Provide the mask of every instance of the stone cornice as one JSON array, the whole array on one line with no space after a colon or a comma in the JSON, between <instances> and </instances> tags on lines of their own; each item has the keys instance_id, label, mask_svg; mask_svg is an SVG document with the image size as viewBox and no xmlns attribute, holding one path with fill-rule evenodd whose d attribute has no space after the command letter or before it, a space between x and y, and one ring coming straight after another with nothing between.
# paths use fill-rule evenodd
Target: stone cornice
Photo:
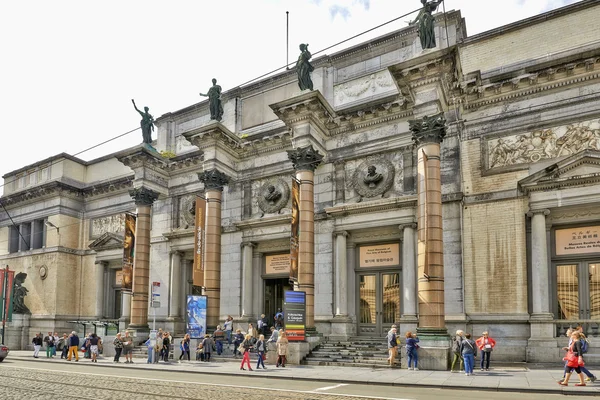
<instances>
[{"instance_id":1,"label":"stone cornice","mask_svg":"<svg viewBox=\"0 0 600 400\"><path fill-rule=\"evenodd\" d=\"M244 220L233 223L239 230L246 230L265 227L270 226L283 225L287 225L291 223L291 214L283 214L274 216L256 219Z\"/></svg>"},{"instance_id":2,"label":"stone cornice","mask_svg":"<svg viewBox=\"0 0 600 400\"><path fill-rule=\"evenodd\" d=\"M208 148L216 145L220 145L230 150L231 155L237 155L242 147L242 140L228 129L221 123L216 121L212 121L208 124L193 130L183 133L183 137L202 151Z\"/></svg>"},{"instance_id":3,"label":"stone cornice","mask_svg":"<svg viewBox=\"0 0 600 400\"><path fill-rule=\"evenodd\" d=\"M318 90L314 90L286 100L270 105L273 111L290 129L294 128L296 124L306 121L312 122L326 136L330 136L330 129L338 128L339 124L336 113L326 100Z\"/></svg>"},{"instance_id":4,"label":"stone cornice","mask_svg":"<svg viewBox=\"0 0 600 400\"><path fill-rule=\"evenodd\" d=\"M7 207L20 203L30 201L37 201L37 199L44 197L49 197L54 195L58 195L62 197L67 197L79 200L83 199L83 194L82 189L59 181L53 181L47 183L7 195L0 198L0 202Z\"/></svg>"},{"instance_id":5,"label":"stone cornice","mask_svg":"<svg viewBox=\"0 0 600 400\"><path fill-rule=\"evenodd\" d=\"M100 195L114 192L131 188L133 184L134 176L129 176L121 178L88 186L82 190L83 196L86 198L88 198Z\"/></svg>"},{"instance_id":6,"label":"stone cornice","mask_svg":"<svg viewBox=\"0 0 600 400\"><path fill-rule=\"evenodd\" d=\"M352 204L347 204L330 207L325 209L325 213L330 216L337 217L341 217L349 215L384 211L402 208L417 207L417 196L405 196L403 197L396 197L372 201L368 201Z\"/></svg>"},{"instance_id":7,"label":"stone cornice","mask_svg":"<svg viewBox=\"0 0 600 400\"><path fill-rule=\"evenodd\" d=\"M117 156L118 161L131 168L134 169L143 167L158 171L166 172L170 163L169 160L163 157L155 150L150 150L146 145L142 145L126 153L123 153Z\"/></svg>"},{"instance_id":8,"label":"stone cornice","mask_svg":"<svg viewBox=\"0 0 600 400\"><path fill-rule=\"evenodd\" d=\"M204 160L204 155L199 151L189 154L185 154L171 159L166 169L172 173L184 172L190 169L198 169L198 165Z\"/></svg>"},{"instance_id":9,"label":"stone cornice","mask_svg":"<svg viewBox=\"0 0 600 400\"><path fill-rule=\"evenodd\" d=\"M117 249L122 249L124 244L123 243L123 237L124 236L109 232L106 232L99 237L90 244L88 248L97 252L99 251Z\"/></svg>"}]
</instances>

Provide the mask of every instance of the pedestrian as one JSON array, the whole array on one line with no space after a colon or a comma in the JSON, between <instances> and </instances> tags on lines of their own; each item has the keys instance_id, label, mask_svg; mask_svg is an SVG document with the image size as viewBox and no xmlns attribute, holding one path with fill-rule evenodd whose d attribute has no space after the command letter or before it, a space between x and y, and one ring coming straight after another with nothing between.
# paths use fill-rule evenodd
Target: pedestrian
<instances>
[{"instance_id":1,"label":"pedestrian","mask_svg":"<svg viewBox=\"0 0 600 400\"><path fill-rule=\"evenodd\" d=\"M255 345L255 346L257 353L258 358L257 362L256 369L260 369L260 365L262 365L263 369L266 369L264 363L266 348L265 338L263 334L261 334L258 339Z\"/></svg>"},{"instance_id":2,"label":"pedestrian","mask_svg":"<svg viewBox=\"0 0 600 400\"><path fill-rule=\"evenodd\" d=\"M130 332L129 331L125 331L125 335L123 338L123 349L122 353L125 357L126 359L125 363L133 363L132 358L133 347L134 347L133 337L130 336Z\"/></svg>"},{"instance_id":3,"label":"pedestrian","mask_svg":"<svg viewBox=\"0 0 600 400\"><path fill-rule=\"evenodd\" d=\"M275 323L275 328L278 330L283 329L284 325L284 314L281 308L278 308L277 312L274 317Z\"/></svg>"},{"instance_id":4,"label":"pedestrian","mask_svg":"<svg viewBox=\"0 0 600 400\"><path fill-rule=\"evenodd\" d=\"M153 363L158 363L161 358L162 350L162 342L164 334L163 334L162 330L158 330L160 331L158 332L153 350L154 354L153 361Z\"/></svg>"},{"instance_id":5,"label":"pedestrian","mask_svg":"<svg viewBox=\"0 0 600 400\"><path fill-rule=\"evenodd\" d=\"M477 355L477 346L475 342L471 338L471 334L466 333L461 343L461 353L464 360L464 365L465 375L469 376L473 375L474 359Z\"/></svg>"},{"instance_id":6,"label":"pedestrian","mask_svg":"<svg viewBox=\"0 0 600 400\"><path fill-rule=\"evenodd\" d=\"M221 355L223 352L223 342L225 339L225 334L220 325L218 325L216 330L215 331L213 336L214 336L215 343L217 355Z\"/></svg>"},{"instance_id":7,"label":"pedestrian","mask_svg":"<svg viewBox=\"0 0 600 400\"><path fill-rule=\"evenodd\" d=\"M200 341L197 343L196 352L196 361L200 361L203 362L204 360L203 346L202 343L204 341Z\"/></svg>"},{"instance_id":8,"label":"pedestrian","mask_svg":"<svg viewBox=\"0 0 600 400\"><path fill-rule=\"evenodd\" d=\"M580 334L580 338L582 345L582 353L585 354L588 352L590 343L583 331L583 327L580 323L576 328L576 329ZM595 382L597 378L584 366L580 366L581 371L587 376L586 381L588 381Z\"/></svg>"},{"instance_id":9,"label":"pedestrian","mask_svg":"<svg viewBox=\"0 0 600 400\"><path fill-rule=\"evenodd\" d=\"M260 318L257 321L257 327L259 331L259 334L267 335L268 331L268 321L265 315L266 314L261 314Z\"/></svg>"},{"instance_id":10,"label":"pedestrian","mask_svg":"<svg viewBox=\"0 0 600 400\"><path fill-rule=\"evenodd\" d=\"M417 351L419 347L418 343L419 341L418 336L410 331L407 331L405 335L406 341L406 346L407 360L408 370L413 370L418 371L418 353Z\"/></svg>"},{"instance_id":11,"label":"pedestrian","mask_svg":"<svg viewBox=\"0 0 600 400\"><path fill-rule=\"evenodd\" d=\"M257 340L258 336L258 331L251 322L250 324L249 322L247 333L251 335L252 339L251 339L253 344L255 344Z\"/></svg>"},{"instance_id":12,"label":"pedestrian","mask_svg":"<svg viewBox=\"0 0 600 400\"><path fill-rule=\"evenodd\" d=\"M55 340L53 335L52 332L48 332L48 334L43 340L46 346L46 355L47 359L52 357L55 350L54 348L55 346Z\"/></svg>"},{"instance_id":13,"label":"pedestrian","mask_svg":"<svg viewBox=\"0 0 600 400\"><path fill-rule=\"evenodd\" d=\"M285 368L286 358L287 355L288 341L286 333L281 329L278 334L277 347L277 354L278 356L276 366L277 367L281 366Z\"/></svg>"},{"instance_id":14,"label":"pedestrian","mask_svg":"<svg viewBox=\"0 0 600 400\"><path fill-rule=\"evenodd\" d=\"M244 340L244 336L241 331L240 329L237 329L235 334L234 337L234 358L238 358L237 357L238 352L241 356L243 354L239 351L239 347Z\"/></svg>"},{"instance_id":15,"label":"pedestrian","mask_svg":"<svg viewBox=\"0 0 600 400\"><path fill-rule=\"evenodd\" d=\"M67 340L68 338L66 334L67 333L63 334L63 337L59 338L56 345L56 350L61 352L61 359L66 358L67 348Z\"/></svg>"},{"instance_id":16,"label":"pedestrian","mask_svg":"<svg viewBox=\"0 0 600 400\"><path fill-rule=\"evenodd\" d=\"M225 335L228 345L232 345L233 322L233 318L229 315L224 323L224 327ZM234 353L235 355L235 350Z\"/></svg>"},{"instance_id":17,"label":"pedestrian","mask_svg":"<svg viewBox=\"0 0 600 400\"><path fill-rule=\"evenodd\" d=\"M451 367L451 371L452 373L456 372L455 367L458 360L459 362L459 367L461 372L464 368L464 361L461 354L460 349L461 344L463 339L464 333L462 330L457 330L455 335L452 339L452 345L453 359Z\"/></svg>"},{"instance_id":18,"label":"pedestrian","mask_svg":"<svg viewBox=\"0 0 600 400\"><path fill-rule=\"evenodd\" d=\"M57 348L60 338L58 334L58 332L54 332L54 336L53 334L54 340L54 344L55 344L53 348L52 356L56 356Z\"/></svg>"},{"instance_id":19,"label":"pedestrian","mask_svg":"<svg viewBox=\"0 0 600 400\"><path fill-rule=\"evenodd\" d=\"M243 356L242 361L240 366L240 370L245 370L244 367L245 362L248 366L248 371L253 371L250 364L250 350L253 346L252 337L249 333L246 335L244 340L240 346L240 350L244 349L243 350Z\"/></svg>"},{"instance_id":20,"label":"pedestrian","mask_svg":"<svg viewBox=\"0 0 600 400\"><path fill-rule=\"evenodd\" d=\"M35 337L34 337L32 341L34 349L34 352L33 357L35 358L39 358L39 352L41 348L43 341L42 336L41 338L41 333L37 333Z\"/></svg>"},{"instance_id":21,"label":"pedestrian","mask_svg":"<svg viewBox=\"0 0 600 400\"><path fill-rule=\"evenodd\" d=\"M392 326L386 337L388 352L388 357L387 362L393 367L395 364L395 359L397 355L397 345L398 347L397 338L397 329L396 325L392 325Z\"/></svg>"},{"instance_id":22,"label":"pedestrian","mask_svg":"<svg viewBox=\"0 0 600 400\"><path fill-rule=\"evenodd\" d=\"M496 344L495 340L489 337L489 332L485 331L481 334L484 335L476 341L477 346L481 352L481 358L480 367L482 372L484 369L484 362L485 360L485 370L489 372L490 359L491 353Z\"/></svg>"},{"instance_id":23,"label":"pedestrian","mask_svg":"<svg viewBox=\"0 0 600 400\"><path fill-rule=\"evenodd\" d=\"M90 341L92 333L90 333L86 339L84 343L83 349L84 351L84 358L91 358L90 343Z\"/></svg>"},{"instance_id":24,"label":"pedestrian","mask_svg":"<svg viewBox=\"0 0 600 400\"><path fill-rule=\"evenodd\" d=\"M267 342L268 343L276 343L278 339L278 329L277 331L273 325L270 329L271 333L270 337Z\"/></svg>"},{"instance_id":25,"label":"pedestrian","mask_svg":"<svg viewBox=\"0 0 600 400\"><path fill-rule=\"evenodd\" d=\"M92 362L97 363L97 357L99 353L99 347L102 343L101 338L96 335L96 333L92 333L90 339L89 338L91 360Z\"/></svg>"},{"instance_id":26,"label":"pedestrian","mask_svg":"<svg viewBox=\"0 0 600 400\"><path fill-rule=\"evenodd\" d=\"M202 346L204 355L204 362L210 362L212 351L214 344L213 340L209 334L206 334L202 342Z\"/></svg>"},{"instance_id":27,"label":"pedestrian","mask_svg":"<svg viewBox=\"0 0 600 400\"><path fill-rule=\"evenodd\" d=\"M180 363L182 358L187 357L187 360L190 361L190 343L191 339L189 335L190 334L185 334L184 338L181 340L180 345L181 354L179 358Z\"/></svg>"},{"instance_id":28,"label":"pedestrian","mask_svg":"<svg viewBox=\"0 0 600 400\"><path fill-rule=\"evenodd\" d=\"M121 336L121 332L117 333L115 338L113 341L113 343L115 351L115 355L113 361L115 363L119 363L119 361L121 354L123 350L123 341Z\"/></svg>"},{"instance_id":29,"label":"pedestrian","mask_svg":"<svg viewBox=\"0 0 600 400\"><path fill-rule=\"evenodd\" d=\"M581 370L581 367L584 363L581 339L581 335L579 331L576 330L571 333L571 342L566 356L564 359L567 363L568 370L563 381L559 381L558 383L563 386L568 386L569 380L574 370L576 372L579 378L579 383L576 383L575 386L586 386L584 379L584 375Z\"/></svg>"},{"instance_id":30,"label":"pedestrian","mask_svg":"<svg viewBox=\"0 0 600 400\"><path fill-rule=\"evenodd\" d=\"M70 336L69 337L69 347L67 359L67 360L71 362L73 354L75 357L75 361L78 362L79 358L78 354L80 341L75 331L72 331Z\"/></svg>"},{"instance_id":31,"label":"pedestrian","mask_svg":"<svg viewBox=\"0 0 600 400\"><path fill-rule=\"evenodd\" d=\"M163 336L162 347L162 358L164 362L169 362L170 345L171 342L169 338L169 333L165 332Z\"/></svg>"}]
</instances>

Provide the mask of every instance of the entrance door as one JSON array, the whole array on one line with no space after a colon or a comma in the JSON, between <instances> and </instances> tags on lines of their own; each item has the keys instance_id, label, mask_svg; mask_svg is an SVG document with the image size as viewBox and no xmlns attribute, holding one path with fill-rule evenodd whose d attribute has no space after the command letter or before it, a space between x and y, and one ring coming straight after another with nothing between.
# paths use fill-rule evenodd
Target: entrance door
<instances>
[{"instance_id":1,"label":"entrance door","mask_svg":"<svg viewBox=\"0 0 600 400\"><path fill-rule=\"evenodd\" d=\"M289 278L282 278L278 279L264 279L264 313L268 320L269 326L274 326L274 316L279 308L283 309L284 297L284 292L292 290L292 288L289 282Z\"/></svg>"},{"instance_id":2,"label":"entrance door","mask_svg":"<svg viewBox=\"0 0 600 400\"><path fill-rule=\"evenodd\" d=\"M359 274L357 278L358 285L359 301L358 308L359 312L358 319L358 329L359 335L372 336L383 336L390 328L395 323L399 321L400 317L400 274L396 272L377 272L375 273L369 273Z\"/></svg>"},{"instance_id":3,"label":"entrance door","mask_svg":"<svg viewBox=\"0 0 600 400\"><path fill-rule=\"evenodd\" d=\"M570 263L555 264L556 288L556 300L555 307L557 319L568 320L593 319L600 319L600 260L595 261L586 261Z\"/></svg>"}]
</instances>

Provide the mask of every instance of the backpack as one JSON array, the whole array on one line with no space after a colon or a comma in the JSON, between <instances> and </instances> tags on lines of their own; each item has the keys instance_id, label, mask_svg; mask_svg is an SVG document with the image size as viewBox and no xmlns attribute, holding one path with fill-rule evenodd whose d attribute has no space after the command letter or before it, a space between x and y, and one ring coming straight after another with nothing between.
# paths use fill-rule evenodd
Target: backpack
<instances>
[{"instance_id":1,"label":"backpack","mask_svg":"<svg viewBox=\"0 0 600 400\"><path fill-rule=\"evenodd\" d=\"M589 349L589 343L587 339L581 339L581 343L582 353L587 353Z\"/></svg>"}]
</instances>

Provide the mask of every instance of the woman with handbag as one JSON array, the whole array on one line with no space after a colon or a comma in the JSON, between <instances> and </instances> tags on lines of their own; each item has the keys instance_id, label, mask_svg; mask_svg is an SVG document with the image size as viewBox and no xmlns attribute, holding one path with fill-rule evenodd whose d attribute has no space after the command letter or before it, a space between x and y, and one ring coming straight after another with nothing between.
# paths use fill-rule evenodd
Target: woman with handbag
<instances>
[{"instance_id":1,"label":"woman with handbag","mask_svg":"<svg viewBox=\"0 0 600 400\"><path fill-rule=\"evenodd\" d=\"M247 363L249 371L253 371L250 364L250 350L253 346L252 341L252 337L250 334L246 334L244 341L240 344L239 350L242 351L243 349L243 356L242 361L240 366L240 370L245 370L244 365L244 363Z\"/></svg>"},{"instance_id":2,"label":"woman with handbag","mask_svg":"<svg viewBox=\"0 0 600 400\"><path fill-rule=\"evenodd\" d=\"M565 380L557 382L563 386L568 386L568 382L574 370L578 375L580 382L575 384L575 386L586 386L584 380L584 376L580 368L580 367L585 365L583 359L582 344L580 340L581 337L579 331L574 331L571 335L571 343L568 349L567 355L564 359L567 363L568 371L565 375Z\"/></svg>"},{"instance_id":3,"label":"woman with handbag","mask_svg":"<svg viewBox=\"0 0 600 400\"><path fill-rule=\"evenodd\" d=\"M481 358L480 367L482 372L484 369L484 361L486 361L485 366L485 370L489 372L490 359L491 353L496 344L495 340L489 337L489 333L485 330L482 334L483 336L477 339L476 343L478 347L481 352Z\"/></svg>"}]
</instances>

